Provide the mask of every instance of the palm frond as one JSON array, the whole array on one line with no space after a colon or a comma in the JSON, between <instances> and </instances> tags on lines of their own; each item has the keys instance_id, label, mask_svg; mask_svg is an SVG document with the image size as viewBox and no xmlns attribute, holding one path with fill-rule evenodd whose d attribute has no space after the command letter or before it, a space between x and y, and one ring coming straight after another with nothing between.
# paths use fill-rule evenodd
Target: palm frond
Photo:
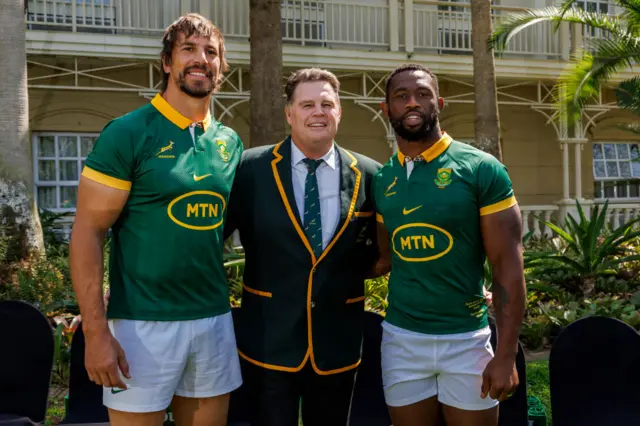
<instances>
[{"instance_id":1,"label":"palm frond","mask_svg":"<svg viewBox=\"0 0 640 426\"><path fill-rule=\"evenodd\" d=\"M640 255L633 255L625 257L616 259L615 259L605 262L601 265L601 269L608 269L613 268L623 263L629 262L636 261L640 260Z\"/></svg>"},{"instance_id":2,"label":"palm frond","mask_svg":"<svg viewBox=\"0 0 640 426\"><path fill-rule=\"evenodd\" d=\"M637 114L640 114L640 75L633 78L622 82L621 82L615 90L615 94L617 99L617 103L620 107L631 111Z\"/></svg>"},{"instance_id":3,"label":"palm frond","mask_svg":"<svg viewBox=\"0 0 640 426\"><path fill-rule=\"evenodd\" d=\"M516 35L530 26L545 22L552 22L556 24L556 29L561 22L566 22L587 25L594 28L600 29L613 35L625 34L627 30L618 17L606 15L594 12L589 12L579 9L572 9L565 11L561 8L555 7L548 7L541 9L537 9L514 13L507 15L504 20L497 24L495 29L488 41L489 47L495 49L496 52L504 51L510 40Z\"/></svg>"},{"instance_id":4,"label":"palm frond","mask_svg":"<svg viewBox=\"0 0 640 426\"><path fill-rule=\"evenodd\" d=\"M533 215L535 219L539 221L542 224L548 227L552 231L565 241L572 250L578 251L577 243L571 234L566 231L555 224L549 221L543 219L536 215Z\"/></svg>"},{"instance_id":5,"label":"palm frond","mask_svg":"<svg viewBox=\"0 0 640 426\"><path fill-rule=\"evenodd\" d=\"M591 41L595 49L595 53L584 52L582 58L575 60L574 66L562 75L558 87L558 109L559 115L564 116L572 123L579 119L582 110L588 101L598 95L601 84L609 79L616 73L625 68L631 68L634 62L640 61L640 39L625 35L609 39L595 39Z\"/></svg>"},{"instance_id":6,"label":"palm frond","mask_svg":"<svg viewBox=\"0 0 640 426\"><path fill-rule=\"evenodd\" d=\"M640 35L640 0L616 0L616 2L622 10L621 16L622 20L626 22L628 31L636 36Z\"/></svg>"}]
</instances>

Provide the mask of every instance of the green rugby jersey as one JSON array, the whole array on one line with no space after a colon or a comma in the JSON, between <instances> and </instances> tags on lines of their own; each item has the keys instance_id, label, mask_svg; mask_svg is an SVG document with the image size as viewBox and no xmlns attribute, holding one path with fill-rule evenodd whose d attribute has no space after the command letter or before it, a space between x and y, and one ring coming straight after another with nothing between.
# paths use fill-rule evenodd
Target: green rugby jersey
<instances>
[{"instance_id":1,"label":"green rugby jersey","mask_svg":"<svg viewBox=\"0 0 640 426\"><path fill-rule=\"evenodd\" d=\"M109 264L111 291L107 314L108 318L163 321L185 320L216 316L230 311L228 285L223 265L223 228L229 195L243 148L242 142L235 132L208 117L196 127L170 105L158 94L151 103L107 123L86 161L82 176L109 186L130 191L125 207L114 225Z\"/></svg>"},{"instance_id":2,"label":"green rugby jersey","mask_svg":"<svg viewBox=\"0 0 640 426\"><path fill-rule=\"evenodd\" d=\"M445 133L441 140L420 155L418 161L412 161L414 168L407 179L407 160L401 152L391 158L376 175L373 182L377 217L389 232L392 255L392 266L389 283L389 306L386 319L389 323L408 330L429 334L452 334L476 330L488 325L486 301L483 294L483 267L485 256L480 225L480 216L497 212L516 204L510 179L504 166L494 157L466 144L455 141Z\"/></svg>"}]
</instances>

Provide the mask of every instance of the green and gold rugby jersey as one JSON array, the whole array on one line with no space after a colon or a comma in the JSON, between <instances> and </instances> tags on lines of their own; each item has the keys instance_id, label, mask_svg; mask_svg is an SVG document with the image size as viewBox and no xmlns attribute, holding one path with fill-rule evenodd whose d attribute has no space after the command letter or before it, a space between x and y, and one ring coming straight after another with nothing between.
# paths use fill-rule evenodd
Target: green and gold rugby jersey
<instances>
[{"instance_id":1,"label":"green and gold rugby jersey","mask_svg":"<svg viewBox=\"0 0 640 426\"><path fill-rule=\"evenodd\" d=\"M392 256L392 266L389 283L389 306L386 319L389 323L408 330L429 334L452 334L476 330L488 325L486 300L483 295L483 267L485 256L480 225L480 216L498 212L516 204L510 179L504 166L494 157L466 144L455 141L445 133L439 141L415 159L408 159L400 152L389 160L374 178L374 194L378 221L384 224L389 233ZM413 169L408 178L407 167L408 161L413 162Z\"/></svg>"},{"instance_id":2,"label":"green and gold rugby jersey","mask_svg":"<svg viewBox=\"0 0 640 426\"><path fill-rule=\"evenodd\" d=\"M110 297L107 314L108 318L166 321L185 320L216 316L230 311L228 285L223 265L223 229L229 195L243 148L242 142L234 131L208 117L199 125L194 124L157 95L150 103L128 114L113 120L106 125L86 161L83 176L109 186L130 191L125 207L112 228L113 234L110 256Z\"/></svg>"}]
</instances>

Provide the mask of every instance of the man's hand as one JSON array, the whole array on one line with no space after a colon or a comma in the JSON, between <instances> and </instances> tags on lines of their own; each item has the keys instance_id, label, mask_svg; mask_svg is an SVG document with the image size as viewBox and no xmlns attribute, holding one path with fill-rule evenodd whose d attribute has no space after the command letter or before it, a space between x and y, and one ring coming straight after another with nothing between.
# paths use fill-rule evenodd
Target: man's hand
<instances>
[{"instance_id":1,"label":"man's hand","mask_svg":"<svg viewBox=\"0 0 640 426\"><path fill-rule=\"evenodd\" d=\"M487 306L489 306L492 304L493 296L492 292L489 292L483 285L483 294L485 298Z\"/></svg>"},{"instance_id":2,"label":"man's hand","mask_svg":"<svg viewBox=\"0 0 640 426\"><path fill-rule=\"evenodd\" d=\"M503 359L494 357L487 365L483 373L483 381L481 391L481 396L483 399L489 396L493 399L497 400L501 402L512 396L519 384L519 379L515 364L515 360L511 358L507 358Z\"/></svg>"},{"instance_id":3,"label":"man's hand","mask_svg":"<svg viewBox=\"0 0 640 426\"><path fill-rule=\"evenodd\" d=\"M86 335L85 366L90 380L97 384L107 387L116 387L122 389L128 389L121 377L120 372L128 379L131 377L129 373L129 367L123 350L110 331L106 330L93 335Z\"/></svg>"}]
</instances>

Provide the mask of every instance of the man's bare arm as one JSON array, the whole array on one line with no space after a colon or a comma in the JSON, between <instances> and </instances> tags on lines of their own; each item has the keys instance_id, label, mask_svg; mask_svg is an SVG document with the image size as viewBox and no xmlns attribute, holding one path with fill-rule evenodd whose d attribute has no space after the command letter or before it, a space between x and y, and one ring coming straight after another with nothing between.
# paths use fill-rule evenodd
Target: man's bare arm
<instances>
[{"instance_id":1,"label":"man's bare arm","mask_svg":"<svg viewBox=\"0 0 640 426\"><path fill-rule=\"evenodd\" d=\"M70 247L70 265L72 282L82 317L83 331L88 343L94 339L103 343L110 339L110 334L107 323L102 290L104 268L103 247L105 235L108 230L117 219L127 200L129 192L109 187L81 176L78 192L78 199L75 219L72 231ZM100 379L100 383L109 386L112 381L107 378L101 378L91 377L92 380Z\"/></svg>"},{"instance_id":2,"label":"man's bare arm","mask_svg":"<svg viewBox=\"0 0 640 426\"><path fill-rule=\"evenodd\" d=\"M498 331L498 340L497 355L515 357L518 349L518 339L524 315L526 288L523 269L522 240L522 223L519 209L517 205L506 210L481 217L481 226L485 250L492 268L493 280L492 292Z\"/></svg>"},{"instance_id":3,"label":"man's bare arm","mask_svg":"<svg viewBox=\"0 0 640 426\"><path fill-rule=\"evenodd\" d=\"M526 288L523 269L522 242L522 223L519 209L517 205L503 211L487 215L481 217L481 229L486 253L492 268L493 280L493 286L492 290L498 336L495 360L499 363L509 364L512 369L518 349L518 339L524 315ZM506 394L513 389L505 389Z\"/></svg>"},{"instance_id":4,"label":"man's bare arm","mask_svg":"<svg viewBox=\"0 0 640 426\"><path fill-rule=\"evenodd\" d=\"M107 327L102 291L103 272L103 246L106 233L118 217L128 198L129 192L109 187L82 176L79 186L75 221L73 227L70 246L70 256L71 276L81 312L83 323L83 332L89 334L98 329L106 329Z\"/></svg>"},{"instance_id":5,"label":"man's bare arm","mask_svg":"<svg viewBox=\"0 0 640 426\"><path fill-rule=\"evenodd\" d=\"M389 235L383 223L376 221L376 236L378 251L378 259L366 278L375 278L387 274L391 268L391 253L389 243Z\"/></svg>"}]
</instances>

